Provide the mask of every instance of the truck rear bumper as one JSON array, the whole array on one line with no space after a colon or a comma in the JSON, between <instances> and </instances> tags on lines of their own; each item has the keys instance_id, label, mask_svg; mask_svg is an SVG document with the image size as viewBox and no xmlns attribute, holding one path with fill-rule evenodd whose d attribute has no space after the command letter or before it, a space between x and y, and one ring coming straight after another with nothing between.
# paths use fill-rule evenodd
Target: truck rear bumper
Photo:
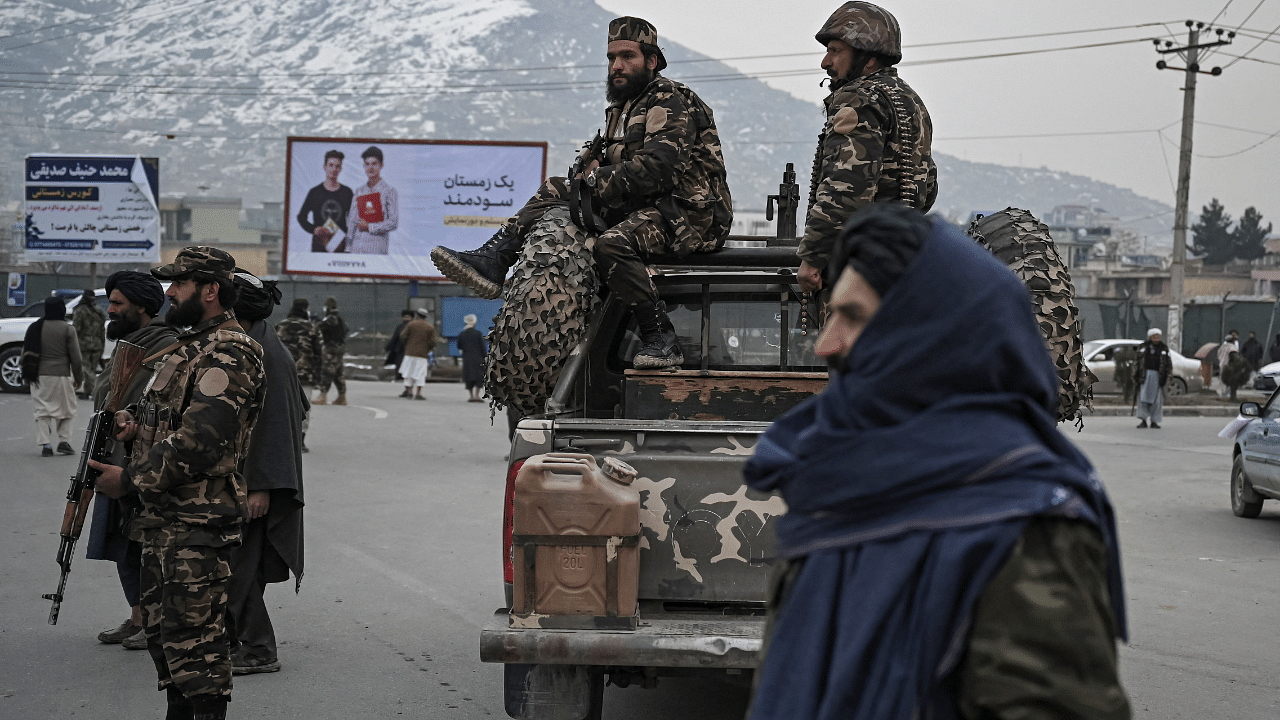
<instances>
[{"instance_id":1,"label":"truck rear bumper","mask_svg":"<svg viewBox=\"0 0 1280 720\"><path fill-rule=\"evenodd\" d=\"M533 629L508 628L508 611L500 608L481 631L480 656L482 662L653 667L728 668L754 669L758 664L765 624L764 617L710 617L700 614L665 614L658 618L642 616L639 627L633 631Z\"/></svg>"}]
</instances>

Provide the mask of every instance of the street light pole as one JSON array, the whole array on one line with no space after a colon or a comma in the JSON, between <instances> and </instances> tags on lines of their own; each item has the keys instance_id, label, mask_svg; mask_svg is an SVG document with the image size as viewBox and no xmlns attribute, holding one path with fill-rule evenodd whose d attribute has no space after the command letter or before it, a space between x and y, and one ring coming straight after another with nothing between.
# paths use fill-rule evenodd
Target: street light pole
<instances>
[{"instance_id":1,"label":"street light pole","mask_svg":"<svg viewBox=\"0 0 1280 720\"><path fill-rule=\"evenodd\" d=\"M1166 333L1168 347L1182 352L1181 320L1184 301L1184 289L1187 228L1195 101L1196 77L1200 72L1200 50L1229 44L1236 33L1230 32L1223 40L1224 30L1216 29L1217 40L1206 44L1199 44L1200 32L1205 29L1205 23L1187 20L1188 40L1186 47L1176 48L1171 41L1155 41L1157 52L1164 54L1176 53L1186 61L1186 68L1171 67L1163 59L1157 62L1157 69L1183 70L1185 74L1183 113L1182 117L1178 176L1176 192L1173 252L1171 266L1171 302L1169 306ZM1215 67L1206 73L1217 77L1222 71L1220 67Z\"/></svg>"}]
</instances>

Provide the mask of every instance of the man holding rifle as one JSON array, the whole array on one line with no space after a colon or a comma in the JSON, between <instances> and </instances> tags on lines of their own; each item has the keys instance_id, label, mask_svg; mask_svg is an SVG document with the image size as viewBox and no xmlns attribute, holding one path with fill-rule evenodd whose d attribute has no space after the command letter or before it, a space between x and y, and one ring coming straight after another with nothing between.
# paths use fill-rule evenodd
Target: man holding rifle
<instances>
[{"instance_id":1,"label":"man holding rifle","mask_svg":"<svg viewBox=\"0 0 1280 720\"><path fill-rule=\"evenodd\" d=\"M683 357L670 321L647 274L644 258L656 254L705 252L721 248L733 218L720 143L711 110L691 89L658 74L667 66L653 25L636 17L620 17L609 24L606 131L582 154L567 178L554 177L547 180L533 198L486 243L475 251L459 252L440 246L432 250L432 259L443 274L489 299L500 296L507 270L515 264L530 235L554 235L553 246L562 247L584 242L593 255L597 274L638 318L642 346L633 362L638 369L681 365ZM504 298L509 303L524 298Z\"/></svg>"},{"instance_id":2,"label":"man holding rifle","mask_svg":"<svg viewBox=\"0 0 1280 720\"><path fill-rule=\"evenodd\" d=\"M117 628L99 633L98 640L105 643L121 643L128 649L146 649L140 605L141 545L128 539L128 521L137 507L135 503L113 500L99 493L94 502L92 523L87 543L86 558L114 561L132 615ZM106 329L107 337L141 347L146 357L172 344L177 336L162 319L156 317L164 301L164 290L158 280L147 274L134 271L119 271L106 280L109 322ZM119 397L124 406L136 404L152 374L152 367L140 366ZM100 382L93 388L94 412L102 410L112 389L109 382ZM122 465L128 455L125 444L114 442L109 462ZM105 379L113 377L113 368L120 358L119 353L108 360L101 377Z\"/></svg>"},{"instance_id":3,"label":"man holding rifle","mask_svg":"<svg viewBox=\"0 0 1280 720\"><path fill-rule=\"evenodd\" d=\"M234 257L212 247L187 247L180 252L173 263L151 270L156 278L172 281L167 293L173 305L164 318L172 327L181 328L178 341L143 361L159 363L139 404L117 414L118 440L133 440L132 455L124 467L91 461L91 466L102 473L97 488L112 499L135 493L142 505L129 536L142 544L142 607L148 649L158 670L159 686L168 692L169 718L224 719L231 692L231 665L225 616L231 549L241 541L241 527L247 514L247 487L239 470L266 391L261 346L246 335L235 319Z\"/></svg>"}]
</instances>

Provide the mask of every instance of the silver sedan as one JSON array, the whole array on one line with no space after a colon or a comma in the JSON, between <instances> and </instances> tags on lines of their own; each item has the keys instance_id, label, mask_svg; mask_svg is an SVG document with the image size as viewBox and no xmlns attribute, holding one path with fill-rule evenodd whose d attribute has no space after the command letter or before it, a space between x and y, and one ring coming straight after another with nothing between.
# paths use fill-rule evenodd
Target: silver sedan
<instances>
[{"instance_id":1,"label":"silver sedan","mask_svg":"<svg viewBox=\"0 0 1280 720\"><path fill-rule=\"evenodd\" d=\"M1095 392L1106 393L1119 393L1119 387L1115 380L1115 366L1114 355L1117 349L1126 346L1138 347L1143 341L1131 339L1101 339L1084 343L1084 360L1089 369L1099 378L1094 387ZM1187 358L1176 351L1170 350L1172 362L1172 372L1166 387L1166 394L1170 396L1179 395L1199 391L1203 384L1200 372L1200 360Z\"/></svg>"}]
</instances>

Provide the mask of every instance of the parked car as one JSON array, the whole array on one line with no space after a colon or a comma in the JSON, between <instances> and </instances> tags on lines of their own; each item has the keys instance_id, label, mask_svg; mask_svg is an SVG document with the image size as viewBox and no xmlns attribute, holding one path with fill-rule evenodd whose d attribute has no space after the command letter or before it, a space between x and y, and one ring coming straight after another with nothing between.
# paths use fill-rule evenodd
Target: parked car
<instances>
[{"instance_id":1,"label":"parked car","mask_svg":"<svg viewBox=\"0 0 1280 720\"><path fill-rule=\"evenodd\" d=\"M1131 339L1103 339L1086 342L1084 346L1084 360L1089 369L1099 378L1094 387L1095 392L1110 393L1119 392L1119 387L1115 380L1115 368L1114 355L1116 350L1124 346L1139 346L1143 341ZM1200 360L1188 358L1171 349L1172 373L1166 388L1166 395L1173 396L1198 391L1202 388L1203 382L1200 373Z\"/></svg>"},{"instance_id":2,"label":"parked car","mask_svg":"<svg viewBox=\"0 0 1280 720\"><path fill-rule=\"evenodd\" d=\"M1258 370L1253 379L1253 388L1256 390L1269 392L1277 389L1280 385L1277 378L1280 378L1280 361L1263 366Z\"/></svg>"},{"instance_id":3,"label":"parked car","mask_svg":"<svg viewBox=\"0 0 1280 720\"><path fill-rule=\"evenodd\" d=\"M1266 499L1280 499L1280 391L1275 391L1264 405L1252 402L1241 403L1240 415L1251 420L1235 435L1230 485L1231 506L1236 517L1257 518Z\"/></svg>"},{"instance_id":4,"label":"parked car","mask_svg":"<svg viewBox=\"0 0 1280 720\"><path fill-rule=\"evenodd\" d=\"M30 389L22 379L21 370L21 359L22 345L27 329L42 316L44 304L42 300L28 306L18 317L0 319L0 392L26 392ZM66 299L67 317L69 322L75 308L81 301L82 293ZM105 289L97 289L95 294L97 303L105 314L107 310L107 299ZM115 342L108 339L103 352L103 360L108 359L113 351Z\"/></svg>"}]
</instances>

